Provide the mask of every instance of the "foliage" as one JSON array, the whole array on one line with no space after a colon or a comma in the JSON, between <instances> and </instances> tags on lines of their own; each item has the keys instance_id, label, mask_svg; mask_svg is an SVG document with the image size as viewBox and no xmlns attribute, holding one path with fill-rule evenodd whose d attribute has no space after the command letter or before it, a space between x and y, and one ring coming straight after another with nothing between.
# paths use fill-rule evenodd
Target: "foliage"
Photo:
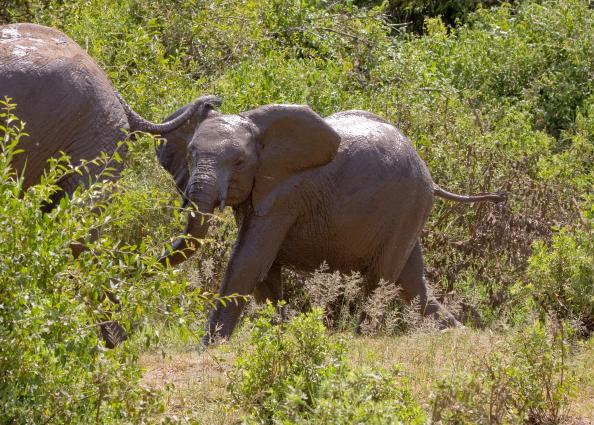
<instances>
[{"instance_id":1,"label":"foliage","mask_svg":"<svg viewBox=\"0 0 594 425\"><path fill-rule=\"evenodd\" d=\"M254 324L250 336L250 351L239 355L232 380L235 384L230 388L238 402L246 406L253 406L253 413L264 421L272 421L274 417L284 410L283 405L291 402L287 393L294 391L302 403L309 406L313 405L321 381L333 375L342 360L342 346L338 343L330 343L321 319L321 310L315 310L311 313L299 315L288 324L274 326L272 320L275 314L275 308L269 304Z\"/></svg>"},{"instance_id":2,"label":"foliage","mask_svg":"<svg viewBox=\"0 0 594 425\"><path fill-rule=\"evenodd\" d=\"M591 11L583 1L568 1L544 6L534 2L527 3L514 10L509 7L503 7L491 12L481 11L472 17L472 25L459 28L455 38L443 43L440 49L447 48L450 59L444 56L437 65L438 69L450 78L455 87L461 90L475 91L476 101L481 103L496 98L522 102L524 108L531 112L533 125L554 134L572 124L579 107L592 91L589 73L590 66L586 60L593 52L594 42L589 35L594 24Z\"/></svg>"},{"instance_id":3,"label":"foliage","mask_svg":"<svg viewBox=\"0 0 594 425\"><path fill-rule=\"evenodd\" d=\"M319 268L312 273L304 277L294 273L286 273L284 281L288 283L290 289L285 293L286 298L292 300L290 308L299 311L307 311L317 307L324 311L324 323L329 329L350 332L356 331L360 335L400 334L409 330L417 330L421 327L435 327L439 324L432 317L422 317L417 300L405 305L400 298L400 287L391 282L381 280L373 290L366 294L365 281L360 273L343 274L337 271L331 272L325 262Z\"/></svg>"},{"instance_id":4,"label":"foliage","mask_svg":"<svg viewBox=\"0 0 594 425\"><path fill-rule=\"evenodd\" d=\"M550 247L541 242L536 244L534 253L531 258L528 273L531 280L530 289L532 295L545 313L554 314L559 318L573 321L578 329L586 335L590 335L594 330L594 204L590 203L590 210L584 212L584 225L571 228L563 228L554 236Z\"/></svg>"},{"instance_id":5,"label":"foliage","mask_svg":"<svg viewBox=\"0 0 594 425\"><path fill-rule=\"evenodd\" d=\"M423 32L427 18L431 18L440 17L448 26L453 27L465 22L469 14L480 7L488 8L503 3L499 0L389 0L385 4L385 11L389 20L396 31L401 31L402 29L419 33ZM357 0L355 4L366 5L384 3L377 0Z\"/></svg>"},{"instance_id":6,"label":"foliage","mask_svg":"<svg viewBox=\"0 0 594 425\"><path fill-rule=\"evenodd\" d=\"M276 310L269 304L252 326L249 348L239 354L230 379L230 389L236 402L250 412L249 423L318 424L330 423L345 424L357 423L390 424L397 423L424 424L424 416L397 371L390 373L379 370L352 368L347 365L343 355L344 345L340 342L332 342L322 322L323 310L315 309L310 313L298 315L288 323L273 325Z\"/></svg>"},{"instance_id":7,"label":"foliage","mask_svg":"<svg viewBox=\"0 0 594 425\"><path fill-rule=\"evenodd\" d=\"M133 340L114 350L107 350L99 337L98 326L106 320L116 320L133 336L143 328L153 311L163 311L162 317L189 331L183 324L187 315L202 311L210 298L198 290L186 293L187 282L176 282L172 273L163 271L145 245L133 246L125 245L104 234L95 242L88 240L93 230L119 219L102 212L109 197L117 195L118 187L108 182L110 157L91 161L105 170L87 191L77 190L71 199L65 198L49 213L42 213L42 207L57 189L57 181L71 173L79 173L92 162L71 166L65 157L53 160L41 183L25 189L20 178L11 167L11 159L26 147L25 126L13 115L14 105L5 100L1 102L0 123L0 225L0 378L0 401L3 423L138 423L161 408L159 398L139 385L141 374L137 361L141 348L152 345L158 336L147 330L143 340ZM84 243L88 249L74 259L71 249L72 243ZM98 211L98 215L89 214L90 209Z\"/></svg>"},{"instance_id":8,"label":"foliage","mask_svg":"<svg viewBox=\"0 0 594 425\"><path fill-rule=\"evenodd\" d=\"M331 423L341 425L358 424L362 423L375 425L399 423L403 424L420 425L425 423L425 416L406 385L398 370L388 372L366 368L342 368L339 374L330 379L322 381L316 403L312 411L304 414L295 414L302 406L299 400L291 408L291 415L295 424L316 424L321 425Z\"/></svg>"},{"instance_id":9,"label":"foliage","mask_svg":"<svg viewBox=\"0 0 594 425\"><path fill-rule=\"evenodd\" d=\"M568 372L567 358L569 351L568 327L564 324L558 329L549 329L539 321L518 331L490 354L488 358L474 361L466 373L443 380L439 383L433 402L432 421L437 424L504 424L519 423L542 424L558 424L564 418L564 410L570 397L576 389L574 376Z\"/></svg>"},{"instance_id":10,"label":"foliage","mask_svg":"<svg viewBox=\"0 0 594 425\"><path fill-rule=\"evenodd\" d=\"M33 2L26 0L0 0L0 24L9 23L17 21L24 22L29 21L41 10L48 7L52 2L52 0L45 0Z\"/></svg>"}]
</instances>

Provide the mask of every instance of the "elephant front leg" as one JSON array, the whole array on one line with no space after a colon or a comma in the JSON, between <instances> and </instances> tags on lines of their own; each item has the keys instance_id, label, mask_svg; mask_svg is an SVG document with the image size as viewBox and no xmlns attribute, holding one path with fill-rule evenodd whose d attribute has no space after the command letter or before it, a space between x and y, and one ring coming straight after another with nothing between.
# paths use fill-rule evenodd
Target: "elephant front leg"
<instances>
[{"instance_id":1,"label":"elephant front leg","mask_svg":"<svg viewBox=\"0 0 594 425\"><path fill-rule=\"evenodd\" d=\"M236 294L244 297L253 293L258 283L266 279L273 263L288 231L294 221L294 216L290 214L276 214L272 211L265 216L252 215L246 219L242 226L238 239L235 244L225 276L219 292L220 297L226 297ZM224 303L218 302L209 316L202 345L206 346L217 340L228 338L236 325L246 302L245 298L238 297ZM276 269L272 273L276 275ZM280 278L280 267L278 273Z\"/></svg>"}]
</instances>

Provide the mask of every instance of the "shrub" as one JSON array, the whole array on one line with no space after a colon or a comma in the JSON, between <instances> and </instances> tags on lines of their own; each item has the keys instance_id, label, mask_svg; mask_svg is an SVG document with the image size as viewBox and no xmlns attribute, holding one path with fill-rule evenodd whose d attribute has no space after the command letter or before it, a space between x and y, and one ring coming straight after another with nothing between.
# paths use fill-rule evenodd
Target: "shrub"
<instances>
[{"instance_id":1,"label":"shrub","mask_svg":"<svg viewBox=\"0 0 594 425\"><path fill-rule=\"evenodd\" d=\"M424 416L418 404L414 402L406 385L397 372L389 373L380 370L352 369L347 365L343 356L343 343L331 341L322 322L323 310L315 309L310 313L298 315L291 322L278 325L271 324L276 313L274 307L268 305L253 325L250 337L250 348L240 353L230 377L230 389L236 403L249 412L248 423L317 424L333 423L342 424L360 423L381 424L405 423L410 424L424 424Z\"/></svg>"},{"instance_id":2,"label":"shrub","mask_svg":"<svg viewBox=\"0 0 594 425\"><path fill-rule=\"evenodd\" d=\"M569 348L568 335L569 327L565 325L558 329L551 329L538 322L519 330L491 353L487 359L474 361L469 367L469 372L464 375L453 376L438 383L437 390L433 400L432 421L437 424L498 424L517 423L540 424L558 424L563 418L564 409L575 389L575 378L568 370L567 359Z\"/></svg>"},{"instance_id":3,"label":"shrub","mask_svg":"<svg viewBox=\"0 0 594 425\"><path fill-rule=\"evenodd\" d=\"M289 323L276 326L271 323L276 311L269 304L254 324L250 336L251 351L239 354L231 380L231 390L238 403L246 407L257 417L265 421L270 421L283 410L283 405L287 406L289 392L300 393L299 398L304 405L311 406L316 398L320 382L334 374L336 369L342 361L342 345L329 340L321 320L322 310L315 310L311 313L299 315Z\"/></svg>"},{"instance_id":4,"label":"shrub","mask_svg":"<svg viewBox=\"0 0 594 425\"><path fill-rule=\"evenodd\" d=\"M157 336L148 330L143 341L133 339L114 350L107 350L98 335L98 326L108 319L116 320L132 335L138 334L154 311L163 311L162 317L182 326L187 315L202 311L210 298L199 291L185 292L186 282L175 282L173 274L164 272L145 245L133 246L122 244L105 233L95 242L89 240L91 230L117 220L117 210L113 216L105 213L105 203L118 192L118 186L104 181L110 167L86 190L78 189L71 198L63 198L50 213L42 213L42 207L57 189L57 181L66 174L79 172L86 164L71 166L65 157L53 160L41 183L24 190L21 177L11 168L11 159L22 152L17 145L26 146L24 127L13 114L14 105L7 101L0 101L0 306L0 402L2 423L139 423L160 407L159 396L139 386L141 371L137 363L141 346L151 346ZM74 259L70 248L73 242L84 243L88 249ZM103 166L109 163L109 157L92 161ZM118 298L119 305L109 301Z\"/></svg>"},{"instance_id":5,"label":"shrub","mask_svg":"<svg viewBox=\"0 0 594 425\"><path fill-rule=\"evenodd\" d=\"M365 368L348 369L343 369L331 379L325 380L321 383L317 399L312 411L303 414L293 415L293 424L316 424L320 425L332 423L338 425L365 424L377 425L400 424L420 425L425 423L425 415L419 405L414 399L399 371L395 370L390 372ZM299 411L299 402L294 409Z\"/></svg>"},{"instance_id":6,"label":"shrub","mask_svg":"<svg viewBox=\"0 0 594 425\"><path fill-rule=\"evenodd\" d=\"M348 275L343 274L337 271L329 272L328 266L324 263L309 276L305 278L302 284L305 294L300 297L308 301L308 305L299 306L301 311L306 310L312 306L321 309L325 312L324 317L324 322L327 327L331 329L343 329L347 331L353 331L356 318L355 316L360 309L361 305L360 300L362 296L362 289L363 279L359 273L352 273Z\"/></svg>"},{"instance_id":7,"label":"shrub","mask_svg":"<svg viewBox=\"0 0 594 425\"><path fill-rule=\"evenodd\" d=\"M558 318L572 321L581 333L589 336L594 330L594 204L590 202L591 208L583 213L584 222L582 226L578 225L561 229L553 238L551 246L537 242L529 264L528 273L530 280L528 289L530 293L545 314L552 314Z\"/></svg>"},{"instance_id":8,"label":"shrub","mask_svg":"<svg viewBox=\"0 0 594 425\"><path fill-rule=\"evenodd\" d=\"M385 10L389 20L394 26L396 30L406 29L407 31L422 32L425 27L425 23L428 18L440 17L447 24L452 27L456 26L463 22L467 19L467 15L479 7L491 7L503 2L499 0L390 0L383 2L376 0L356 0L354 3L366 5L371 4L386 3Z\"/></svg>"}]
</instances>

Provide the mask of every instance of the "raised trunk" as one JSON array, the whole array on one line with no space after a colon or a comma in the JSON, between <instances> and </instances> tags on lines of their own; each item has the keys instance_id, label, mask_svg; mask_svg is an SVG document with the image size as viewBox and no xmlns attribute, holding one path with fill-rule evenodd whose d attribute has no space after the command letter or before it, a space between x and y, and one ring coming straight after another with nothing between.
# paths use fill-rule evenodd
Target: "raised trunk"
<instances>
[{"instance_id":1,"label":"raised trunk","mask_svg":"<svg viewBox=\"0 0 594 425\"><path fill-rule=\"evenodd\" d=\"M177 239L172 243L171 247L166 254L162 256L159 260L163 265L169 262L170 266L174 266L184 261L196 252L198 245L198 240L204 238L209 228L209 215L214 211L214 203L212 199L207 201L199 201L198 204L199 211L193 211L189 213L184 236Z\"/></svg>"},{"instance_id":2,"label":"raised trunk","mask_svg":"<svg viewBox=\"0 0 594 425\"><path fill-rule=\"evenodd\" d=\"M153 123L147 120L142 117L132 109L116 90L115 93L125 111L130 127L130 131L141 131L153 134L166 134L178 128L186 122L201 108L205 106L213 108L221 105L221 99L213 95L208 95L200 97L180 110L179 115L164 123Z\"/></svg>"}]
</instances>

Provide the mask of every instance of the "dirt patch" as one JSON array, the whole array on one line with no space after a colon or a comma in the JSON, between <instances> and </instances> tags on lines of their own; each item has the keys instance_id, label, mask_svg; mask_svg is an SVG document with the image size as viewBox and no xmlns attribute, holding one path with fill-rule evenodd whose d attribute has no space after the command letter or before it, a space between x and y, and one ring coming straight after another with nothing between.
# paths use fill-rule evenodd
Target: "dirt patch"
<instances>
[{"instance_id":1,"label":"dirt patch","mask_svg":"<svg viewBox=\"0 0 594 425\"><path fill-rule=\"evenodd\" d=\"M158 353L142 355L141 362L146 371L142 380L143 385L151 389L163 391L165 398L165 410L163 417L184 421L215 424L231 424L239 422L239 412L232 406L226 387L228 382L227 375L232 359L232 355L228 353L223 353L213 350L208 350L204 353L190 352L180 352L168 353L164 356Z\"/></svg>"}]
</instances>

